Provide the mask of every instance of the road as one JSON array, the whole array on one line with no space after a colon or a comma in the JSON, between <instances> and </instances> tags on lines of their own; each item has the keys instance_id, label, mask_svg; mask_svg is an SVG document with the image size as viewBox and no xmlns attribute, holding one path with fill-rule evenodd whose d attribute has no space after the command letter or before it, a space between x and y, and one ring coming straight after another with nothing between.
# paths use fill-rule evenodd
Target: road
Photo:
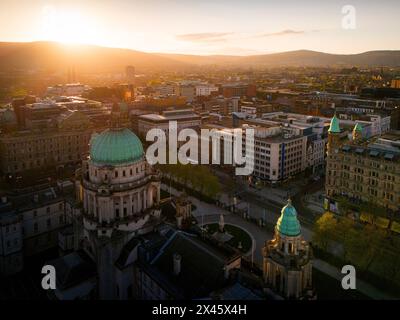
<instances>
[{"instance_id":1,"label":"road","mask_svg":"<svg viewBox=\"0 0 400 320\"><path fill-rule=\"evenodd\" d=\"M205 203L193 197L189 197L189 199L196 207L192 214L196 217L200 225L211 223L217 223L219 220L220 214L224 214L224 219L227 224L232 224L240 227L250 234L254 242L253 248L253 261L260 267L262 267L262 247L265 242L273 238L273 234L251 222L244 219L241 216L234 214L215 205ZM383 292L364 281L357 279L357 290L373 299L394 299L396 298ZM338 268L318 259L313 259L313 267L341 282L343 276ZM262 204L268 208L275 214L276 220L280 212L280 208L276 205L270 203ZM311 242L312 236L312 231L302 225L302 234L304 239ZM172 195L179 195L180 192L172 188L171 189ZM161 186L164 190L169 191L169 187L163 184ZM248 252L247 256L251 256L252 252Z\"/></svg>"}]
</instances>

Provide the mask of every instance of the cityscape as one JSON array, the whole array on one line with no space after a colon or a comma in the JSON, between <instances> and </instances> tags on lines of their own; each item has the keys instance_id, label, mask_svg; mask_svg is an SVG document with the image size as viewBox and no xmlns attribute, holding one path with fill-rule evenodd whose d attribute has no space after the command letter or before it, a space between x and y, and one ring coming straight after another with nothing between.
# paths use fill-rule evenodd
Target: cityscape
<instances>
[{"instance_id":1,"label":"cityscape","mask_svg":"<svg viewBox=\"0 0 400 320\"><path fill-rule=\"evenodd\" d=\"M355 1L349 5L336 0L325 4L315 1L175 1L103 1L4 1L0 7L0 58L0 300L64 301L69 300L150 300L158 307L152 314L163 314L161 301L202 301L221 303L211 314L240 313L249 301L304 300L400 300L400 50L397 36L399 3L395 1ZM241 303L220 309L222 300Z\"/></svg>"}]
</instances>

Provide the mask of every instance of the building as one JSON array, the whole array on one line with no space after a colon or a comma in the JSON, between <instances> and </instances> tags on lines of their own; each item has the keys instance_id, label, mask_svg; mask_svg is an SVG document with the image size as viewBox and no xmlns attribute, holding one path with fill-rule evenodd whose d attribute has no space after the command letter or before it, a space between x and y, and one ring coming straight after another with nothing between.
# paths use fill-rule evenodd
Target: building
<instances>
[{"instance_id":1,"label":"building","mask_svg":"<svg viewBox=\"0 0 400 320\"><path fill-rule=\"evenodd\" d=\"M71 111L63 114L54 120L56 127L45 130L28 130L12 132L0 135L0 151L1 171L3 175L10 175L14 176L28 170L36 169L55 168L60 168L70 164L75 164L80 162L87 157L89 149L89 141L94 130L88 118L78 111Z\"/></svg>"},{"instance_id":2,"label":"building","mask_svg":"<svg viewBox=\"0 0 400 320\"><path fill-rule=\"evenodd\" d=\"M179 88L179 96L184 97L185 97L187 102L192 102L195 100L196 96L196 86L194 85L190 85L190 84L188 85L180 85Z\"/></svg>"},{"instance_id":3,"label":"building","mask_svg":"<svg viewBox=\"0 0 400 320\"><path fill-rule=\"evenodd\" d=\"M268 128L264 127L254 127L255 131L254 162L254 169L253 176L258 179L267 181L273 183L279 182L291 177L305 170L307 163L307 138L291 128L284 128L273 126Z\"/></svg>"},{"instance_id":4,"label":"building","mask_svg":"<svg viewBox=\"0 0 400 320\"><path fill-rule=\"evenodd\" d=\"M391 88L393 88L400 89L400 79L395 79L391 80Z\"/></svg>"},{"instance_id":5,"label":"building","mask_svg":"<svg viewBox=\"0 0 400 320\"><path fill-rule=\"evenodd\" d=\"M202 111L206 111L214 113L221 115L229 115L233 113L231 112L237 112L239 109L239 97L223 98L225 97L219 96L217 97L208 99L208 100L202 102L201 105L201 109Z\"/></svg>"},{"instance_id":6,"label":"building","mask_svg":"<svg viewBox=\"0 0 400 320\"><path fill-rule=\"evenodd\" d=\"M313 172L323 168L325 157L325 147L327 139L327 131L329 122L328 118L293 113L281 112L264 113L261 118L247 119L242 120L241 123L253 124L259 126L267 127L275 126L284 128L299 135L306 137L306 161L305 168L309 168Z\"/></svg>"},{"instance_id":7,"label":"building","mask_svg":"<svg viewBox=\"0 0 400 320\"><path fill-rule=\"evenodd\" d=\"M139 116L137 122L138 128L138 132L141 136L145 137L148 131L152 129L159 129L163 130L168 135L170 121L177 121L177 131L179 131L186 128L199 129L201 125L201 117L190 109L184 109L182 110L178 110L166 111L161 114L148 114Z\"/></svg>"},{"instance_id":8,"label":"building","mask_svg":"<svg viewBox=\"0 0 400 320\"><path fill-rule=\"evenodd\" d=\"M133 105L134 105L135 109L140 109L148 111L159 112L165 111L178 108L184 109L188 107L186 107L187 101L186 97L173 94L163 96L138 96L135 101Z\"/></svg>"},{"instance_id":9,"label":"building","mask_svg":"<svg viewBox=\"0 0 400 320\"><path fill-rule=\"evenodd\" d=\"M163 83L165 84L161 84L152 86L152 88L156 97L165 97L171 95L177 95L179 92L179 88L176 84L172 83Z\"/></svg>"},{"instance_id":10,"label":"building","mask_svg":"<svg viewBox=\"0 0 400 320\"><path fill-rule=\"evenodd\" d=\"M255 97L257 93L256 86L252 84L233 83L231 84L225 84L221 86L220 91L223 96L227 98L236 97Z\"/></svg>"},{"instance_id":11,"label":"building","mask_svg":"<svg viewBox=\"0 0 400 320\"><path fill-rule=\"evenodd\" d=\"M351 133L353 127L358 123L362 125L363 131L362 130L363 138L367 139L374 136L380 135L390 130L391 117L389 115L373 114L369 114L347 113L337 112L337 117L340 119L342 128L343 129L347 127Z\"/></svg>"},{"instance_id":12,"label":"building","mask_svg":"<svg viewBox=\"0 0 400 320\"><path fill-rule=\"evenodd\" d=\"M127 67L126 65L125 71L125 75L127 80L132 83L135 79L135 67L130 65L128 65Z\"/></svg>"},{"instance_id":13,"label":"building","mask_svg":"<svg viewBox=\"0 0 400 320\"><path fill-rule=\"evenodd\" d=\"M67 217L66 213L64 195L63 189L55 187L37 187L24 190L10 191L3 194L1 198L0 209L0 274L13 274L22 270L24 266L24 257L31 256L40 253L51 248L57 248L58 242L58 232L67 226L70 222Z\"/></svg>"},{"instance_id":14,"label":"building","mask_svg":"<svg viewBox=\"0 0 400 320\"><path fill-rule=\"evenodd\" d=\"M300 224L298 220L296 210L289 199L287 205L283 207L275 228L275 235L273 239L266 242L263 251L263 276L267 291L272 295L277 295L287 299L314 299L315 295L312 286L312 250L308 243L302 238Z\"/></svg>"},{"instance_id":15,"label":"building","mask_svg":"<svg viewBox=\"0 0 400 320\"><path fill-rule=\"evenodd\" d=\"M67 84L60 84L52 87L48 87L46 93L47 95L52 96L58 96L62 95L69 96L77 96L81 95L86 91L90 89L91 88L86 85L78 83L69 83Z\"/></svg>"},{"instance_id":16,"label":"building","mask_svg":"<svg viewBox=\"0 0 400 320\"><path fill-rule=\"evenodd\" d=\"M335 115L331 121L328 138L327 152L326 183L325 187L326 191L325 209L338 214L351 216L357 219L368 213L387 219L386 227L390 227L389 222L393 217L397 221L400 207L400 131L390 131L374 139L364 140L362 133L362 126L357 124L354 128L350 141L347 136L342 134L339 120Z\"/></svg>"},{"instance_id":17,"label":"building","mask_svg":"<svg viewBox=\"0 0 400 320\"><path fill-rule=\"evenodd\" d=\"M213 85L205 84L200 84L195 87L196 89L196 96L209 96L213 94L214 93L218 92L218 87L217 87Z\"/></svg>"},{"instance_id":18,"label":"building","mask_svg":"<svg viewBox=\"0 0 400 320\"><path fill-rule=\"evenodd\" d=\"M167 233L143 244L138 250L138 260L135 266L135 296L140 299L148 300L191 299L210 299L213 292L229 285L231 274L241 268L241 256L235 251L222 248L202 240L199 236L184 232L171 230Z\"/></svg>"},{"instance_id":19,"label":"building","mask_svg":"<svg viewBox=\"0 0 400 320\"><path fill-rule=\"evenodd\" d=\"M88 289L89 283L94 275L90 272L86 277L80 278L73 287L62 286L54 292L54 297L58 299L69 298L87 298L93 296L93 289L97 292L99 299L126 299L132 296L133 290L133 271L130 265L135 258L137 241L134 237L152 231L160 222L160 210L158 206L160 198L160 176L146 161L142 144L138 137L129 130L120 126L119 112L115 109L113 113L113 123L111 128L104 131L92 139L90 146L90 157L82 162L81 180L78 184L78 194L83 205L82 215L75 218L76 231L74 235L77 246L75 250L81 249L83 253L78 257L70 257L77 252L72 253L55 260L54 264L67 266L65 273L71 272L81 264L86 264L89 258L95 265L97 282ZM74 297L67 292L73 288ZM70 260L74 260L76 264L66 264Z\"/></svg>"}]
</instances>

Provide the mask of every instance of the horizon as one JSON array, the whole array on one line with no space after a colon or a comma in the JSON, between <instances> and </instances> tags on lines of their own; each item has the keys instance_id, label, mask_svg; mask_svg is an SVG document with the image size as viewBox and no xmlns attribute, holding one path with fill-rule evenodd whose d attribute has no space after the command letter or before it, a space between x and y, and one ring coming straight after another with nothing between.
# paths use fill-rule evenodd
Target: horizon
<instances>
[{"instance_id":1,"label":"horizon","mask_svg":"<svg viewBox=\"0 0 400 320\"><path fill-rule=\"evenodd\" d=\"M305 50L336 54L352 54L382 50L400 50L397 39L396 12L400 11L400 3L394 0L372 1L353 0L350 5L354 8L354 24L347 29L342 26L343 19L352 13L343 9L349 4L341 0L319 3L309 0L301 3L291 0L285 0L280 2L255 0L248 2L220 0L216 1L184 1L178 0L171 3L159 0L151 0L144 3L137 1L100 1L88 0L84 2L75 0L43 1L19 1L3 0L0 7L0 41L5 42L25 42L52 41L70 44L83 44L114 48L129 49L143 52L209 56L221 55L245 56L269 54Z\"/></svg>"},{"instance_id":2,"label":"horizon","mask_svg":"<svg viewBox=\"0 0 400 320\"><path fill-rule=\"evenodd\" d=\"M258 56L278 54L282 54L296 52L312 52L324 54L349 56L363 54L371 52L393 52L400 51L400 49L377 49L359 52L351 53L335 53L315 50L305 49L296 49L285 51L273 52L269 52L254 54L236 54L238 55L230 54L195 54L176 52L177 53L163 52L157 52L145 51L139 50L135 48L119 47L115 47L103 45L80 43L65 43L56 41L48 40L26 41L4 41L0 40L0 44L4 43L13 44L31 44L38 43L59 45L68 48L84 46L93 47L113 49L128 50L142 53L158 55L175 55L211 57L213 56L230 57L243 57Z\"/></svg>"}]
</instances>

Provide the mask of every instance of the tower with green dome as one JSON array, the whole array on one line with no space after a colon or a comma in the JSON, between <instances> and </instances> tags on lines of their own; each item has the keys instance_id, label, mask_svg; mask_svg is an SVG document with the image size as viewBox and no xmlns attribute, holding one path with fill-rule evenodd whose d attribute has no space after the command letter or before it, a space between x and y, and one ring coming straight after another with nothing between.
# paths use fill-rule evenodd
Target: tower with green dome
<instances>
[{"instance_id":1,"label":"tower with green dome","mask_svg":"<svg viewBox=\"0 0 400 320\"><path fill-rule=\"evenodd\" d=\"M291 203L291 201L289 198L287 205L284 206L281 211L281 215L278 220L276 226L276 230L281 234L285 236L290 236L295 237L300 235L301 231L300 225L299 221L297 217L297 212L296 210Z\"/></svg>"},{"instance_id":2,"label":"tower with green dome","mask_svg":"<svg viewBox=\"0 0 400 320\"><path fill-rule=\"evenodd\" d=\"M308 243L301 237L301 228L297 212L290 199L282 209L275 228L275 234L273 239L266 242L263 251L263 276L267 291L274 295L278 295L286 299L315 299L315 294L312 285L312 251Z\"/></svg>"},{"instance_id":3,"label":"tower with green dome","mask_svg":"<svg viewBox=\"0 0 400 320\"><path fill-rule=\"evenodd\" d=\"M339 120L336 115L336 113L335 113L330 122L329 128L328 131L327 154L328 156L333 154L336 153L338 148L339 148L340 142L340 136L341 132Z\"/></svg>"},{"instance_id":4,"label":"tower with green dome","mask_svg":"<svg viewBox=\"0 0 400 320\"><path fill-rule=\"evenodd\" d=\"M130 263L127 259L133 249L130 240L136 235L151 231L159 225L161 221L159 204L160 198L160 175L154 168L147 163L141 141L132 131L125 127L121 117L120 106L115 103L112 109L110 128L92 137L90 144L90 155L82 164L81 194L83 206L83 227L81 236L84 244L83 248L93 259L97 266L99 299L112 299L123 298L121 294L126 295L129 290L129 282L119 284L115 274L126 272L127 278L132 270L124 265ZM119 268L117 273L116 267L117 263ZM115 288L119 288L119 294Z\"/></svg>"},{"instance_id":5,"label":"tower with green dome","mask_svg":"<svg viewBox=\"0 0 400 320\"><path fill-rule=\"evenodd\" d=\"M353 143L356 143L362 140L363 130L362 126L361 124L357 122L353 129L352 134Z\"/></svg>"}]
</instances>

